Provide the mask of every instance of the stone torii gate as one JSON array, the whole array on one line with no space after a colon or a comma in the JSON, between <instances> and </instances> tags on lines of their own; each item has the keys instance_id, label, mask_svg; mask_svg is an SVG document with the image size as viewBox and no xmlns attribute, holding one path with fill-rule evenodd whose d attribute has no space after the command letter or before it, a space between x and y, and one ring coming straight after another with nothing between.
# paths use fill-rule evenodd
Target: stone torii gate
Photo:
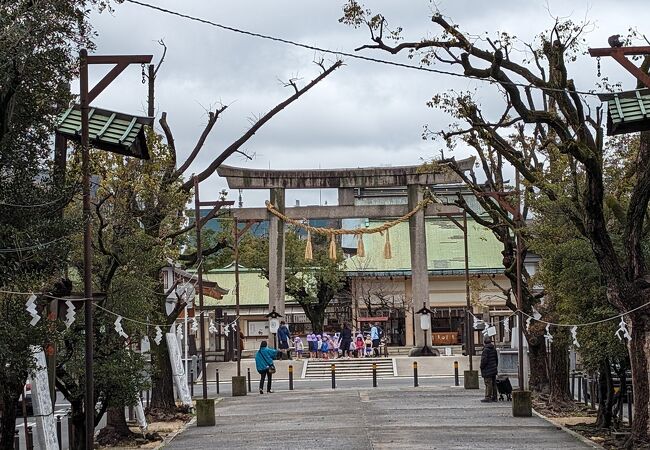
<instances>
[{"instance_id":1,"label":"stone torii gate","mask_svg":"<svg viewBox=\"0 0 650 450\"><path fill-rule=\"evenodd\" d=\"M270 189L269 200L279 212L292 219L330 219L375 218L389 219L404 216L423 200L424 188L432 185L462 183L461 179L447 167L424 169L420 166L382 167L343 169L286 170L251 169L221 165L217 170L219 176L226 178L230 189ZM265 208L234 208L231 213L239 221L269 221L269 313L274 308L279 314L285 315L285 251L284 226L279 218L272 214ZM462 210L458 207L433 203L415 213L409 220L409 230L412 278L412 294L413 304L417 309L423 304L430 307L426 241L425 216L433 216L462 214ZM354 189L362 187L407 187L407 205L354 205ZM285 208L285 189L327 189L338 188L338 206L300 206ZM416 326L414 355L425 345L424 332ZM455 162L463 170L470 170L474 163L474 157Z\"/></svg>"}]
</instances>

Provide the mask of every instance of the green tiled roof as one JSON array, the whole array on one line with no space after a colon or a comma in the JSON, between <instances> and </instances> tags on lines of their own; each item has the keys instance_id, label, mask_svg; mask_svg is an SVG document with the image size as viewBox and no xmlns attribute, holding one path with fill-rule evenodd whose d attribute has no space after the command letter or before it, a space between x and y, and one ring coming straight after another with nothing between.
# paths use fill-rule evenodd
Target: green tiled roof
<instances>
[{"instance_id":1,"label":"green tiled roof","mask_svg":"<svg viewBox=\"0 0 650 450\"><path fill-rule=\"evenodd\" d=\"M144 129L144 125L150 125L154 122L152 117L139 117L91 107L89 111L89 143L93 147L129 156L133 156L144 159L149 159ZM81 114L79 105L75 105L60 115L57 127L57 132L72 140L80 142L81 136Z\"/></svg>"},{"instance_id":2,"label":"green tiled roof","mask_svg":"<svg viewBox=\"0 0 650 450\"><path fill-rule=\"evenodd\" d=\"M240 265L239 277L240 279L240 306L268 305L269 301L268 294L268 280L262 276L260 270L245 268ZM234 306L236 302L235 299L235 284L234 263L228 266L220 269L214 269L204 274L205 279L216 282L221 287L229 291L219 300L204 295L204 304L207 306ZM287 295L284 300L291 303L292 299Z\"/></svg>"},{"instance_id":3,"label":"green tiled roof","mask_svg":"<svg viewBox=\"0 0 650 450\"><path fill-rule=\"evenodd\" d=\"M615 94L608 102L608 125L607 127L608 135L612 135L642 131L650 129L650 95L642 95L638 90L632 95L625 93L621 95Z\"/></svg>"},{"instance_id":4,"label":"green tiled roof","mask_svg":"<svg viewBox=\"0 0 650 450\"><path fill-rule=\"evenodd\" d=\"M411 271L409 235L409 226L406 221L390 229L390 238L392 254L392 259L383 259L385 237L378 234L364 235L364 245L366 257L362 258L355 256L346 261L346 270L353 271ZM443 219L427 219L426 224L427 256L428 270L459 270L464 269L464 254L463 233L453 222ZM470 270L491 269L502 269L502 245L494 236L490 230L468 219L468 246L469 266ZM370 221L369 227L377 226L384 222Z\"/></svg>"}]
</instances>

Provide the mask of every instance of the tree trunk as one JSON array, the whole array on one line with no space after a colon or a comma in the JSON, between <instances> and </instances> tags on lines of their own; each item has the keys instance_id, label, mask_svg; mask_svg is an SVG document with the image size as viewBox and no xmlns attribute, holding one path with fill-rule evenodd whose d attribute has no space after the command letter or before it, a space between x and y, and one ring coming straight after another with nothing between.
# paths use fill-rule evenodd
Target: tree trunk
<instances>
[{"instance_id":1,"label":"tree trunk","mask_svg":"<svg viewBox=\"0 0 650 450\"><path fill-rule=\"evenodd\" d=\"M599 393L599 398L598 411L596 425L599 428L606 429L612 426L614 399L614 392L611 374L611 368L609 360L607 359L602 361L599 372L599 381L598 385Z\"/></svg>"},{"instance_id":2,"label":"tree trunk","mask_svg":"<svg viewBox=\"0 0 650 450\"><path fill-rule=\"evenodd\" d=\"M69 418L73 425L73 439L70 448L76 450L84 450L86 442L85 433L85 413L83 407L83 401L80 400L71 402L71 415Z\"/></svg>"},{"instance_id":3,"label":"tree trunk","mask_svg":"<svg viewBox=\"0 0 650 450\"><path fill-rule=\"evenodd\" d=\"M648 441L649 432L648 428L649 424L649 414L650 402L648 361L650 360L650 331L648 328L648 316L642 313L631 314L631 338L628 344L632 376L633 394L633 402L634 406L633 411L632 438L636 443Z\"/></svg>"},{"instance_id":4,"label":"tree trunk","mask_svg":"<svg viewBox=\"0 0 650 450\"><path fill-rule=\"evenodd\" d=\"M124 437L129 437L132 433L127 424L125 415L125 411L124 407L110 407L107 411L107 422L105 428Z\"/></svg>"},{"instance_id":5,"label":"tree trunk","mask_svg":"<svg viewBox=\"0 0 650 450\"><path fill-rule=\"evenodd\" d=\"M151 375L152 385L152 391L151 404L149 408L150 411L154 410L158 413L166 414L175 412L176 406L174 394L172 368L168 353L167 340L163 338L160 345L151 345L152 364L154 369Z\"/></svg>"},{"instance_id":6,"label":"tree trunk","mask_svg":"<svg viewBox=\"0 0 650 450\"><path fill-rule=\"evenodd\" d=\"M551 345L549 380L550 391L549 404L556 405L572 401L568 383L569 377L568 345L564 336L557 335L555 340Z\"/></svg>"},{"instance_id":7,"label":"tree trunk","mask_svg":"<svg viewBox=\"0 0 650 450\"><path fill-rule=\"evenodd\" d=\"M310 321L312 326L312 333L321 333L323 332L325 313L324 311L309 310L309 312L307 308L304 308L306 315Z\"/></svg>"},{"instance_id":8,"label":"tree trunk","mask_svg":"<svg viewBox=\"0 0 650 450\"><path fill-rule=\"evenodd\" d=\"M526 335L528 341L529 349L530 374L529 379L529 386L531 391L544 394L549 393L549 388L548 365L545 339L531 332Z\"/></svg>"},{"instance_id":9,"label":"tree trunk","mask_svg":"<svg viewBox=\"0 0 650 450\"><path fill-rule=\"evenodd\" d=\"M0 420L0 448L5 449L13 449L14 431L15 430L16 414L15 402L17 401L17 397L13 397L6 389L3 390L2 405L2 417Z\"/></svg>"}]
</instances>

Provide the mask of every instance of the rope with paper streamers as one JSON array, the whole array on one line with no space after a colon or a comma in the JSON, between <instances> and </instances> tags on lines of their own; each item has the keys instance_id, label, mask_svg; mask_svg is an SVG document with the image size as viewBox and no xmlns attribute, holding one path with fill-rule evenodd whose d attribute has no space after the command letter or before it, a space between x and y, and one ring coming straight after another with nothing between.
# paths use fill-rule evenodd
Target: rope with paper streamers
<instances>
[{"instance_id":1,"label":"rope with paper streamers","mask_svg":"<svg viewBox=\"0 0 650 450\"><path fill-rule=\"evenodd\" d=\"M579 348L580 346L577 337L577 329L580 327L587 327L615 320L620 319L619 326L614 335L622 341L626 339L629 341L631 337L624 318L626 316L637 311L650 306L650 301L639 306L630 310L605 319L585 323L571 324L566 324L550 322L541 319L541 314L534 309L533 315L521 311L523 316L527 317L526 322L526 329L528 329L533 321L546 325L544 337L547 343L550 344L553 342L553 337L550 331L550 327L563 327L570 328L573 347ZM480 319L471 312L468 313L473 317L473 325L474 329L478 329L482 325L490 325L484 328L483 333L487 336L487 330L491 324L487 324L484 320ZM501 320L505 327L509 328L509 319L517 315L519 309L512 314Z\"/></svg>"},{"instance_id":2,"label":"rope with paper streamers","mask_svg":"<svg viewBox=\"0 0 650 450\"><path fill-rule=\"evenodd\" d=\"M326 227L314 227L300 220L293 219L278 211L270 201L265 202L267 210L281 220L307 231L307 242L305 250L305 260L313 260L313 248L310 235L315 234L329 236L330 240L328 248L328 256L332 259L336 259L336 250L335 237L342 235L352 235L356 237L358 241L357 246L357 255L360 257L365 257L365 250L363 239L363 234L374 234L378 233L386 236L384 247L384 259L392 259L392 252L390 242L389 229L399 224L408 220L415 214L434 201L431 197L427 196L416 205L411 211L400 217L376 227L366 228L342 229L338 229Z\"/></svg>"}]
</instances>

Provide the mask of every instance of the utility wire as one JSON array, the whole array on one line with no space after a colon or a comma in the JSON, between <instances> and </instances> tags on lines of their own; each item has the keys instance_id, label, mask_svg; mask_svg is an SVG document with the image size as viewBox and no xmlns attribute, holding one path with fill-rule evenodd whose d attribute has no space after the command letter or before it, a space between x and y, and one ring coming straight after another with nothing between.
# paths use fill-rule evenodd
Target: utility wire
<instances>
[{"instance_id":1,"label":"utility wire","mask_svg":"<svg viewBox=\"0 0 650 450\"><path fill-rule=\"evenodd\" d=\"M425 67L396 62L342 51L338 51L298 42L287 39L241 29L221 24L205 19L164 8L137 0L123 0L126 2L159 11L168 14L209 25L217 28L253 37L277 42L310 50L360 60L415 70L463 78L478 80L494 84L504 84L526 88L537 89L550 92L566 92L592 96L599 96L595 92L587 91L581 91L547 87L536 86L528 84L516 82L500 82L490 79Z\"/></svg>"}]
</instances>

